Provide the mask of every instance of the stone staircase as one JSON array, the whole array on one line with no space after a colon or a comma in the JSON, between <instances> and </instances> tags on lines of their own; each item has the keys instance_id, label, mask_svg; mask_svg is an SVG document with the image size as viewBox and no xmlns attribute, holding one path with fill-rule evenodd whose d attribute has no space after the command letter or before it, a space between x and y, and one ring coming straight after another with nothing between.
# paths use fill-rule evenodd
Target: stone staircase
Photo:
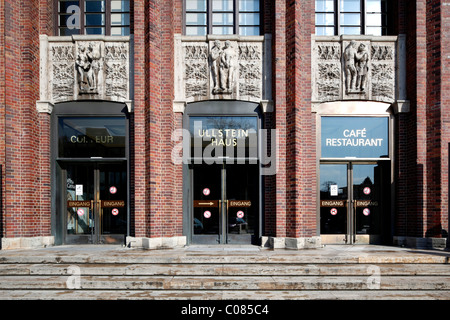
<instances>
[{"instance_id":1,"label":"stone staircase","mask_svg":"<svg viewBox=\"0 0 450 320\"><path fill-rule=\"evenodd\" d=\"M417 299L450 300L450 253L442 251L427 252L385 247L381 250L345 247L340 248L335 247L302 251L268 250L250 247L223 248L195 247L171 250L144 250L123 248L85 247L62 248L58 247L35 250L0 251L0 299L55 299L60 300L71 299L107 300L116 299L159 299L238 300L243 299L262 300L309 299L344 300Z\"/></svg>"}]
</instances>

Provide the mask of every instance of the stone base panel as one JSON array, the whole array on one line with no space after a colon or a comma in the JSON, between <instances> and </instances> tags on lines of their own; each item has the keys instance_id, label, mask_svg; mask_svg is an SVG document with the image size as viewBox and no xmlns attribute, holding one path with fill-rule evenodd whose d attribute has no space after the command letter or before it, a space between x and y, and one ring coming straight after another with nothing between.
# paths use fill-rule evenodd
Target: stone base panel
<instances>
[{"instance_id":1,"label":"stone base panel","mask_svg":"<svg viewBox=\"0 0 450 320\"><path fill-rule=\"evenodd\" d=\"M39 248L46 247L54 245L54 236L41 236L39 237L29 237L7 238L1 238L1 249L4 250L18 249Z\"/></svg>"},{"instance_id":2,"label":"stone base panel","mask_svg":"<svg viewBox=\"0 0 450 320\"><path fill-rule=\"evenodd\" d=\"M126 246L130 248L158 249L167 249L183 247L186 245L186 236L166 237L158 237L154 238L140 237L135 237L127 236L126 239Z\"/></svg>"},{"instance_id":3,"label":"stone base panel","mask_svg":"<svg viewBox=\"0 0 450 320\"><path fill-rule=\"evenodd\" d=\"M393 236L393 244L396 246L400 246L413 248L420 249L445 249L447 244L447 238L425 238L417 237L397 236Z\"/></svg>"}]
</instances>

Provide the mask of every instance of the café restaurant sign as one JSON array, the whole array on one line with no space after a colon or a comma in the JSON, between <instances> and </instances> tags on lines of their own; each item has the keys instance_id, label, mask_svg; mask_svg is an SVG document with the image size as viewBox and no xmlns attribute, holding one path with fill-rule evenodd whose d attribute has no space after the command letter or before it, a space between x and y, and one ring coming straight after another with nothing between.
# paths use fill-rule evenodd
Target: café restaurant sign
<instances>
[{"instance_id":1,"label":"caf\u00e9 restaurant sign","mask_svg":"<svg viewBox=\"0 0 450 320\"><path fill-rule=\"evenodd\" d=\"M388 157L389 144L388 137L388 117L322 117L321 122L321 158L384 158Z\"/></svg>"}]
</instances>

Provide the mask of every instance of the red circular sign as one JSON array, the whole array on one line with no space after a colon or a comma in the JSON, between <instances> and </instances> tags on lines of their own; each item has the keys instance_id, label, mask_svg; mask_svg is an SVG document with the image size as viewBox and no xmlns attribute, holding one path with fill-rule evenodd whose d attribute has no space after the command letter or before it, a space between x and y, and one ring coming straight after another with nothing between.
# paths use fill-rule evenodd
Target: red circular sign
<instances>
[{"instance_id":1,"label":"red circular sign","mask_svg":"<svg viewBox=\"0 0 450 320\"><path fill-rule=\"evenodd\" d=\"M365 208L363 209L363 213L365 216L369 216L370 214L370 209L369 208Z\"/></svg>"},{"instance_id":2,"label":"red circular sign","mask_svg":"<svg viewBox=\"0 0 450 320\"><path fill-rule=\"evenodd\" d=\"M211 216L211 212L209 211L205 211L204 214L205 219L206 218L210 218Z\"/></svg>"},{"instance_id":3,"label":"red circular sign","mask_svg":"<svg viewBox=\"0 0 450 320\"><path fill-rule=\"evenodd\" d=\"M115 209L112 209L112 214L115 216L119 214L119 210L117 208L113 208Z\"/></svg>"},{"instance_id":4,"label":"red circular sign","mask_svg":"<svg viewBox=\"0 0 450 320\"><path fill-rule=\"evenodd\" d=\"M369 195L371 193L371 189L369 187L365 187L363 190L363 192L365 195Z\"/></svg>"},{"instance_id":5,"label":"red circular sign","mask_svg":"<svg viewBox=\"0 0 450 320\"><path fill-rule=\"evenodd\" d=\"M204 188L203 190L203 194L206 196L208 196L210 193L210 189L208 188Z\"/></svg>"},{"instance_id":6,"label":"red circular sign","mask_svg":"<svg viewBox=\"0 0 450 320\"><path fill-rule=\"evenodd\" d=\"M115 186L111 186L109 189L109 190L111 194L115 194L117 192L117 188Z\"/></svg>"},{"instance_id":7,"label":"red circular sign","mask_svg":"<svg viewBox=\"0 0 450 320\"><path fill-rule=\"evenodd\" d=\"M80 217L84 215L85 211L84 213L84 209L78 209L77 212L78 216L80 216Z\"/></svg>"},{"instance_id":8,"label":"red circular sign","mask_svg":"<svg viewBox=\"0 0 450 320\"><path fill-rule=\"evenodd\" d=\"M243 218L244 216L244 212L242 211L238 211L237 214L238 219L239 218Z\"/></svg>"},{"instance_id":9,"label":"red circular sign","mask_svg":"<svg viewBox=\"0 0 450 320\"><path fill-rule=\"evenodd\" d=\"M331 215L336 215L338 212L336 208L332 208L330 211Z\"/></svg>"}]
</instances>

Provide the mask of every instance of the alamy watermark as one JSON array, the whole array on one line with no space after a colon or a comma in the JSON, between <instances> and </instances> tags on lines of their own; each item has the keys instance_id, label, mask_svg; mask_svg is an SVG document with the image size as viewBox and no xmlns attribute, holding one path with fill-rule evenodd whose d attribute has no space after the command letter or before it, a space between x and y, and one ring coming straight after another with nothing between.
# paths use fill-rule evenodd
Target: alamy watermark
<instances>
[{"instance_id":1,"label":"alamy watermark","mask_svg":"<svg viewBox=\"0 0 450 320\"><path fill-rule=\"evenodd\" d=\"M174 144L171 155L171 159L174 164L187 164L191 163L196 164L245 164L243 163L255 164L259 163L261 167L261 175L275 175L278 171L279 165L278 161L279 151L279 137L278 130L274 129L260 129L251 131L239 129L208 129L213 135L206 133L194 135L187 129L177 129L172 132L171 138ZM194 132L201 132L201 123L194 122Z\"/></svg>"},{"instance_id":2,"label":"alamy watermark","mask_svg":"<svg viewBox=\"0 0 450 320\"><path fill-rule=\"evenodd\" d=\"M81 10L79 6L75 5L71 5L67 7L66 13L72 14L67 18L66 23L67 28L71 30L76 29L80 29L81 27L80 17L81 15Z\"/></svg>"},{"instance_id":3,"label":"alamy watermark","mask_svg":"<svg viewBox=\"0 0 450 320\"><path fill-rule=\"evenodd\" d=\"M67 268L67 273L70 274L70 275L66 281L66 287L69 289L80 289L81 287L81 271L80 267L75 265L72 265Z\"/></svg>"}]
</instances>

